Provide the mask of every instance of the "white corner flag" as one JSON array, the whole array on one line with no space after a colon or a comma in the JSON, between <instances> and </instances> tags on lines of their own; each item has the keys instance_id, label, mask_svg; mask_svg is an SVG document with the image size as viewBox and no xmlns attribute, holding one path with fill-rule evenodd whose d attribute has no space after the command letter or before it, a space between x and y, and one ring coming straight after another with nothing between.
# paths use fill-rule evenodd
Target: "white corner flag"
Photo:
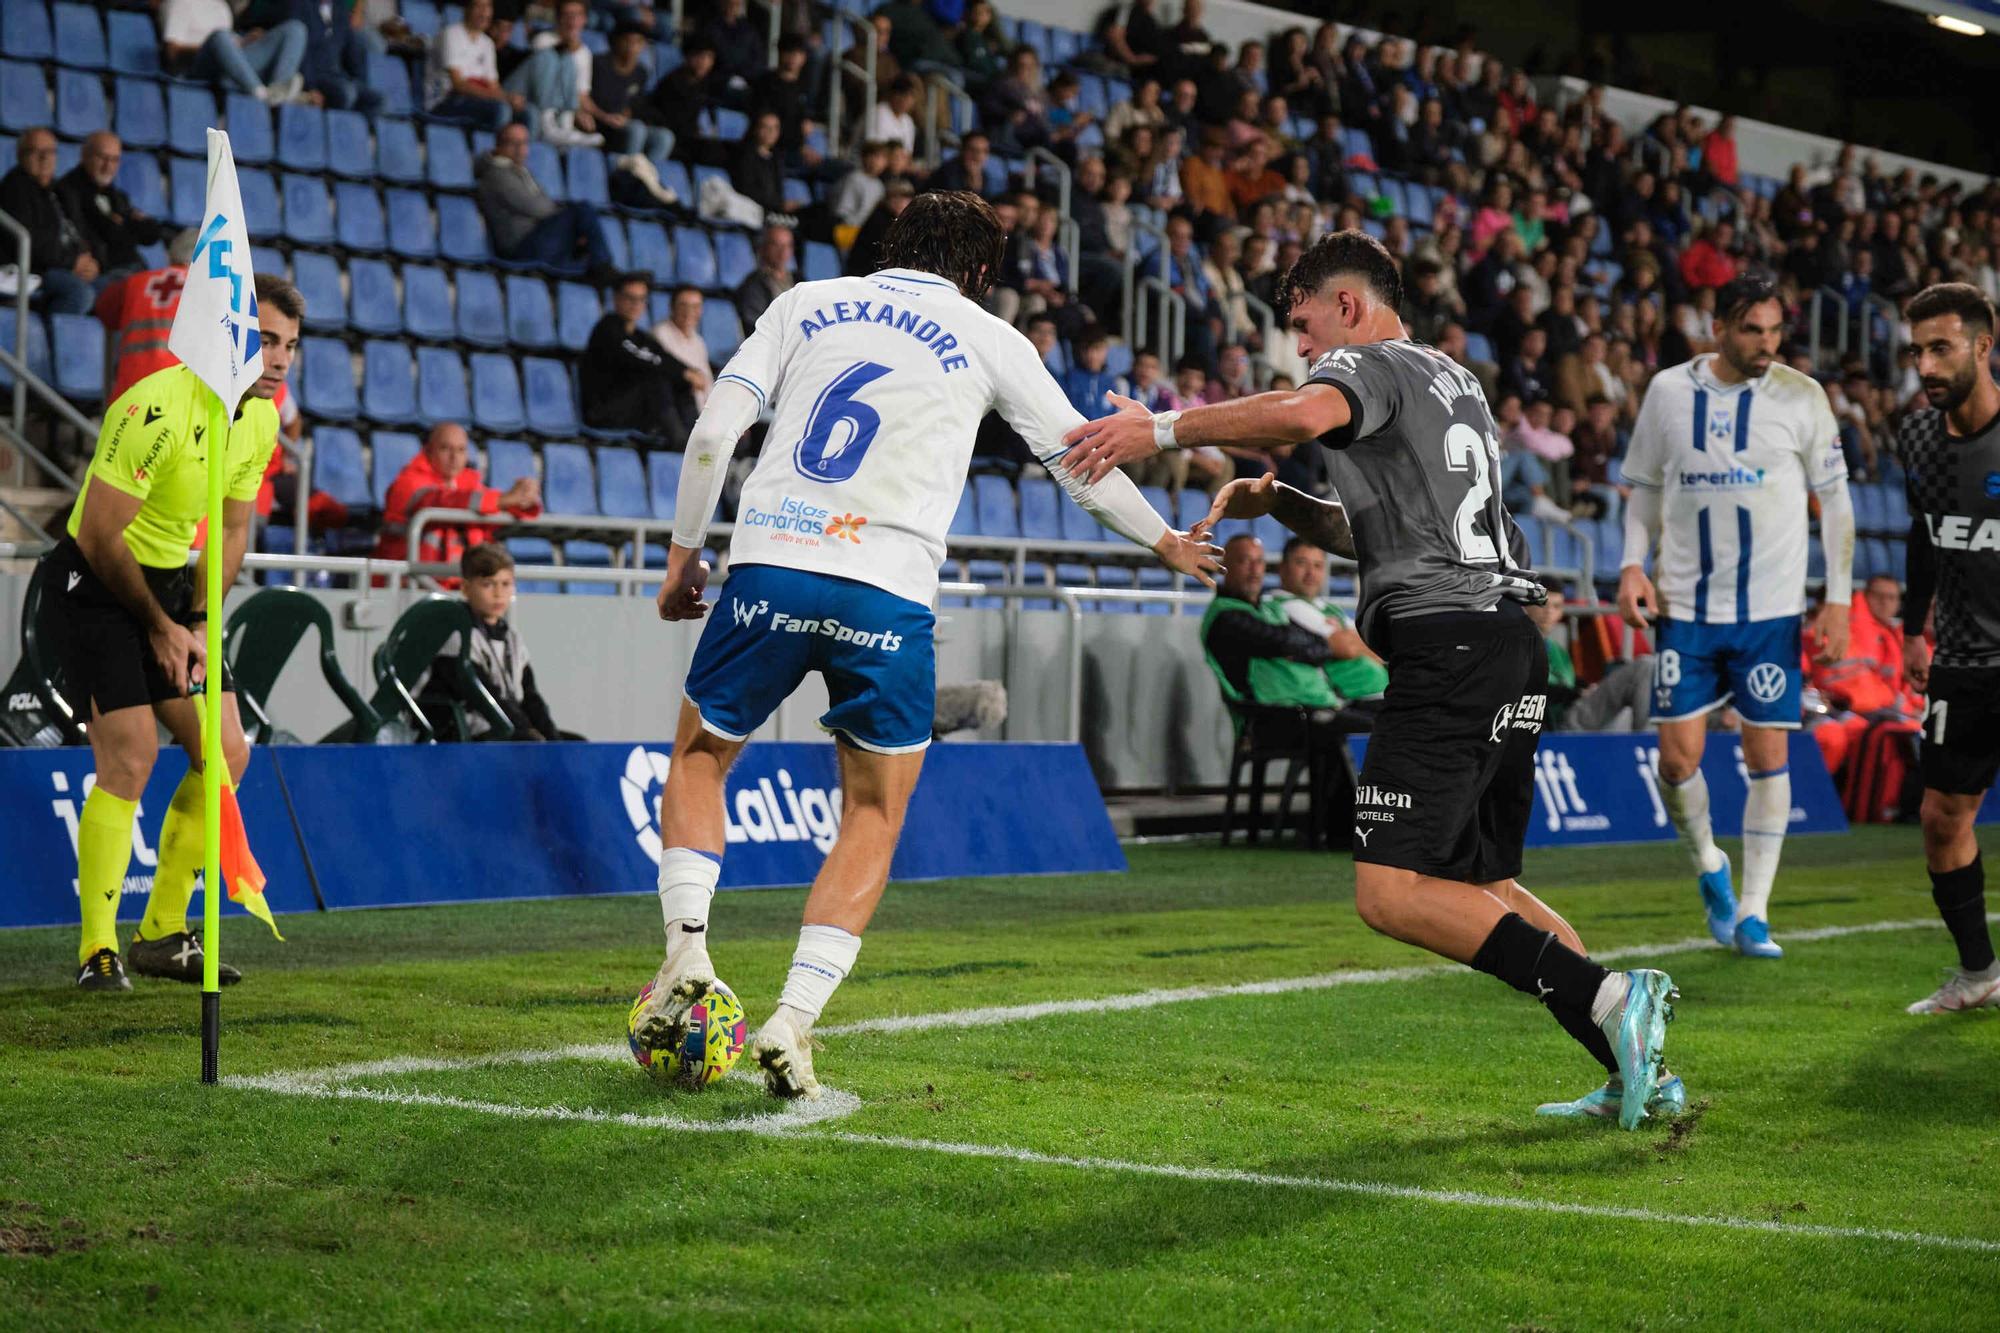
<instances>
[{"instance_id":1,"label":"white corner flag","mask_svg":"<svg viewBox=\"0 0 2000 1333\"><path fill-rule=\"evenodd\" d=\"M197 393L197 413L207 420L187 424L208 468L208 535L201 561L206 578L205 667L201 689L204 820L204 980L202 996L202 1082L218 1081L220 902L223 896L222 837L224 801L234 802L233 784L225 799L223 783L222 711L224 498L230 428L244 394L264 372L252 259L237 177L227 132L207 129L208 166L203 219L168 342L169 349L213 394Z\"/></svg>"}]
</instances>

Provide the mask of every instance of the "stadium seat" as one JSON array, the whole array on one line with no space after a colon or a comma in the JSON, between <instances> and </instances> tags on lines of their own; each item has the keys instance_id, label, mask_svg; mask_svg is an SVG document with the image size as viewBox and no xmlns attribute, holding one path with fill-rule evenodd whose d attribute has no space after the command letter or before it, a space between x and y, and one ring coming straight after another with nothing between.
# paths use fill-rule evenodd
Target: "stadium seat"
<instances>
[{"instance_id":1,"label":"stadium seat","mask_svg":"<svg viewBox=\"0 0 2000 1333\"><path fill-rule=\"evenodd\" d=\"M561 362L539 357L528 357L523 360L524 395L528 428L539 435L562 438L576 436L580 427L569 369Z\"/></svg>"},{"instance_id":2,"label":"stadium seat","mask_svg":"<svg viewBox=\"0 0 2000 1333\"><path fill-rule=\"evenodd\" d=\"M756 260L748 236L741 231L722 231L714 235L717 281L721 288L732 291L737 287L755 270Z\"/></svg>"},{"instance_id":3,"label":"stadium seat","mask_svg":"<svg viewBox=\"0 0 2000 1333\"><path fill-rule=\"evenodd\" d=\"M1174 572L1157 565L1146 565L1138 570L1138 587L1152 591L1173 591ZM1143 614L1156 615L1171 615L1172 605L1163 601L1148 601L1139 608Z\"/></svg>"},{"instance_id":4,"label":"stadium seat","mask_svg":"<svg viewBox=\"0 0 2000 1333\"><path fill-rule=\"evenodd\" d=\"M252 272L288 273L289 269L282 252L274 247L255 245L251 246Z\"/></svg>"},{"instance_id":5,"label":"stadium seat","mask_svg":"<svg viewBox=\"0 0 2000 1333\"><path fill-rule=\"evenodd\" d=\"M415 128L409 121L377 119L375 123L375 150L378 174L385 180L402 185L422 185L426 180L422 149Z\"/></svg>"},{"instance_id":6,"label":"stadium seat","mask_svg":"<svg viewBox=\"0 0 2000 1333\"><path fill-rule=\"evenodd\" d=\"M1208 496L1200 490L1187 486L1179 493L1177 513L1169 519L1176 528L1185 531L1206 516L1210 506Z\"/></svg>"},{"instance_id":7,"label":"stadium seat","mask_svg":"<svg viewBox=\"0 0 2000 1333\"><path fill-rule=\"evenodd\" d=\"M389 248L404 259L429 260L436 257L438 229L426 198L414 190L390 189L386 195L387 213L386 241Z\"/></svg>"},{"instance_id":8,"label":"stadium seat","mask_svg":"<svg viewBox=\"0 0 2000 1333\"><path fill-rule=\"evenodd\" d=\"M214 97L210 89L176 82L166 85L167 121L167 141L173 152L206 159L206 129L215 122L217 111Z\"/></svg>"},{"instance_id":9,"label":"stadium seat","mask_svg":"<svg viewBox=\"0 0 2000 1333\"><path fill-rule=\"evenodd\" d=\"M1475 361L1493 362L1495 358L1493 347L1485 334L1468 331L1466 335L1466 352L1468 357Z\"/></svg>"},{"instance_id":10,"label":"stadium seat","mask_svg":"<svg viewBox=\"0 0 2000 1333\"><path fill-rule=\"evenodd\" d=\"M1140 488L1141 495L1154 510L1158 514L1169 522L1173 522L1175 511L1170 495L1164 487L1156 486L1145 486Z\"/></svg>"},{"instance_id":11,"label":"stadium seat","mask_svg":"<svg viewBox=\"0 0 2000 1333\"><path fill-rule=\"evenodd\" d=\"M339 332L348 325L347 299L343 291L339 262L330 254L301 250L293 256L292 280L305 301L304 328L316 332ZM393 330L363 330L375 332L393 332Z\"/></svg>"},{"instance_id":12,"label":"stadium seat","mask_svg":"<svg viewBox=\"0 0 2000 1333\"><path fill-rule=\"evenodd\" d=\"M543 449L544 476L543 489L545 509L552 514L595 516L598 512L596 484L588 448L575 444L553 443Z\"/></svg>"},{"instance_id":13,"label":"stadium seat","mask_svg":"<svg viewBox=\"0 0 2000 1333\"><path fill-rule=\"evenodd\" d=\"M81 139L89 134L110 128L111 118L100 77L95 72L67 69L56 71L54 127L59 136L69 139Z\"/></svg>"},{"instance_id":14,"label":"stadium seat","mask_svg":"<svg viewBox=\"0 0 2000 1333\"><path fill-rule=\"evenodd\" d=\"M50 319L55 388L69 399L93 403L101 400L105 387L105 327L92 315L54 314Z\"/></svg>"},{"instance_id":15,"label":"stadium seat","mask_svg":"<svg viewBox=\"0 0 2000 1333\"><path fill-rule=\"evenodd\" d=\"M310 415L337 420L350 420L360 415L360 405L353 378L353 370L347 347L337 340L308 336L302 340L300 357L302 368L298 383L301 407Z\"/></svg>"},{"instance_id":16,"label":"stadium seat","mask_svg":"<svg viewBox=\"0 0 2000 1333\"><path fill-rule=\"evenodd\" d=\"M518 376L512 358L500 353L484 352L474 354L471 359L472 389L471 420L481 431L513 433L524 429L527 424Z\"/></svg>"},{"instance_id":17,"label":"stadium seat","mask_svg":"<svg viewBox=\"0 0 2000 1333\"><path fill-rule=\"evenodd\" d=\"M627 227L630 267L634 270L649 273L656 284L665 285L674 281L674 257L664 228L656 222L633 219Z\"/></svg>"},{"instance_id":18,"label":"stadium seat","mask_svg":"<svg viewBox=\"0 0 2000 1333\"><path fill-rule=\"evenodd\" d=\"M118 135L129 159L133 150L149 150L166 146L167 120L164 96L161 86L154 81L130 77L121 77L116 80L114 95L115 102L112 128Z\"/></svg>"},{"instance_id":19,"label":"stadium seat","mask_svg":"<svg viewBox=\"0 0 2000 1333\"><path fill-rule=\"evenodd\" d=\"M149 151L128 152L123 156L116 181L128 194L134 207L152 217L165 219L170 211L158 159Z\"/></svg>"},{"instance_id":20,"label":"stadium seat","mask_svg":"<svg viewBox=\"0 0 2000 1333\"><path fill-rule=\"evenodd\" d=\"M381 201L371 186L355 182L341 181L334 185L336 242L340 247L351 252L373 253L382 251L388 244L388 231Z\"/></svg>"},{"instance_id":21,"label":"stadium seat","mask_svg":"<svg viewBox=\"0 0 2000 1333\"><path fill-rule=\"evenodd\" d=\"M841 263L838 251L829 243L817 241L806 241L804 249L802 272L805 281L818 281L838 277L841 273Z\"/></svg>"},{"instance_id":22,"label":"stadium seat","mask_svg":"<svg viewBox=\"0 0 2000 1333\"><path fill-rule=\"evenodd\" d=\"M695 206L696 196L691 178L685 165L677 160L669 159L664 163L656 163L662 185L674 193L684 207L691 209Z\"/></svg>"},{"instance_id":23,"label":"stadium seat","mask_svg":"<svg viewBox=\"0 0 2000 1333\"><path fill-rule=\"evenodd\" d=\"M360 439L356 432L348 428L322 425L313 429L313 464L312 487L329 495L352 510L373 508L375 502L369 486Z\"/></svg>"},{"instance_id":24,"label":"stadium seat","mask_svg":"<svg viewBox=\"0 0 2000 1333\"><path fill-rule=\"evenodd\" d=\"M52 377L51 353L47 331L41 315L30 313L27 323L26 353L22 356L30 373L46 382ZM20 355L16 340L16 320L11 316L0 318L0 347ZM13 374L4 364L0 364L0 387L11 388L14 382Z\"/></svg>"},{"instance_id":25,"label":"stadium seat","mask_svg":"<svg viewBox=\"0 0 2000 1333\"><path fill-rule=\"evenodd\" d=\"M412 33L429 41L435 41L441 32L443 20L438 6L429 0L403 0L399 15Z\"/></svg>"},{"instance_id":26,"label":"stadium seat","mask_svg":"<svg viewBox=\"0 0 2000 1333\"><path fill-rule=\"evenodd\" d=\"M284 236L295 245L305 247L328 246L335 240L334 212L325 181L315 176L286 173L282 185Z\"/></svg>"},{"instance_id":27,"label":"stadium seat","mask_svg":"<svg viewBox=\"0 0 2000 1333\"><path fill-rule=\"evenodd\" d=\"M614 564L614 553L609 545L599 540L572 539L564 543L564 564L571 567L596 569L611 568ZM570 595L616 596L619 591L618 584L606 581L565 581L563 591Z\"/></svg>"},{"instance_id":28,"label":"stadium seat","mask_svg":"<svg viewBox=\"0 0 2000 1333\"><path fill-rule=\"evenodd\" d=\"M719 289L715 252L705 231L693 226L679 226L674 229L673 248L676 259L674 278L675 283L693 285L706 291Z\"/></svg>"},{"instance_id":29,"label":"stadium seat","mask_svg":"<svg viewBox=\"0 0 2000 1333\"><path fill-rule=\"evenodd\" d=\"M326 113L319 107L301 103L290 103L279 107L277 123L277 159L280 166L293 171L320 172L328 168L328 151Z\"/></svg>"},{"instance_id":30,"label":"stadium seat","mask_svg":"<svg viewBox=\"0 0 2000 1333\"><path fill-rule=\"evenodd\" d=\"M720 369L740 345L743 335L737 312L732 302L725 299L705 301L699 327L714 366Z\"/></svg>"},{"instance_id":31,"label":"stadium seat","mask_svg":"<svg viewBox=\"0 0 2000 1333\"><path fill-rule=\"evenodd\" d=\"M611 257L612 267L621 270L629 269L631 265L626 229L622 221L614 216L600 215L599 219Z\"/></svg>"},{"instance_id":32,"label":"stadium seat","mask_svg":"<svg viewBox=\"0 0 2000 1333\"><path fill-rule=\"evenodd\" d=\"M416 108L410 85L408 68L400 58L380 52L371 52L368 59L366 83L382 95L380 114L386 117L409 117L415 113Z\"/></svg>"},{"instance_id":33,"label":"stadium seat","mask_svg":"<svg viewBox=\"0 0 2000 1333\"><path fill-rule=\"evenodd\" d=\"M1021 478L1018 491L1021 536L1034 540L1063 541L1060 510L1066 502L1057 483L1045 476L1032 475Z\"/></svg>"},{"instance_id":34,"label":"stadium seat","mask_svg":"<svg viewBox=\"0 0 2000 1333\"><path fill-rule=\"evenodd\" d=\"M427 180L433 189L463 191L472 189L474 182L472 153L464 130L456 125L433 121L426 125L424 136Z\"/></svg>"},{"instance_id":35,"label":"stadium seat","mask_svg":"<svg viewBox=\"0 0 2000 1333\"><path fill-rule=\"evenodd\" d=\"M416 436L404 432L390 431L375 431L371 438L371 484L375 505L380 508L385 506L389 488L402 470L419 451L422 445Z\"/></svg>"},{"instance_id":36,"label":"stadium seat","mask_svg":"<svg viewBox=\"0 0 2000 1333\"><path fill-rule=\"evenodd\" d=\"M547 283L540 277L523 274L508 274L505 281L506 336L509 343L530 350L550 350L557 345L555 317Z\"/></svg>"},{"instance_id":37,"label":"stadium seat","mask_svg":"<svg viewBox=\"0 0 2000 1333\"><path fill-rule=\"evenodd\" d=\"M257 169L246 168L238 171L238 183L245 216L245 227L252 241L274 239L282 235L282 211L276 183L268 172ZM205 191L205 164L203 167Z\"/></svg>"},{"instance_id":38,"label":"stadium seat","mask_svg":"<svg viewBox=\"0 0 2000 1333\"><path fill-rule=\"evenodd\" d=\"M611 206L605 153L593 147L578 146L565 150L564 159L566 193L569 199L603 208Z\"/></svg>"},{"instance_id":39,"label":"stadium seat","mask_svg":"<svg viewBox=\"0 0 2000 1333\"><path fill-rule=\"evenodd\" d=\"M967 484L963 489L948 531L949 536L971 537L979 535L977 502L971 485Z\"/></svg>"},{"instance_id":40,"label":"stadium seat","mask_svg":"<svg viewBox=\"0 0 2000 1333\"><path fill-rule=\"evenodd\" d=\"M170 157L169 198L168 220L177 227L197 227L202 222L205 203L205 169L203 163L184 157Z\"/></svg>"},{"instance_id":41,"label":"stadium seat","mask_svg":"<svg viewBox=\"0 0 2000 1333\"><path fill-rule=\"evenodd\" d=\"M545 141L533 140L529 146L526 166L530 174L554 202L565 202L567 198L560 156L556 148Z\"/></svg>"},{"instance_id":42,"label":"stadium seat","mask_svg":"<svg viewBox=\"0 0 2000 1333\"><path fill-rule=\"evenodd\" d=\"M596 290L579 282L557 282L556 287L556 342L574 352L582 352L590 342L590 332L604 315Z\"/></svg>"},{"instance_id":43,"label":"stadium seat","mask_svg":"<svg viewBox=\"0 0 2000 1333\"><path fill-rule=\"evenodd\" d=\"M597 450L598 511L609 518L650 519L645 472L638 453L630 448L606 445Z\"/></svg>"},{"instance_id":44,"label":"stadium seat","mask_svg":"<svg viewBox=\"0 0 2000 1333\"><path fill-rule=\"evenodd\" d=\"M426 428L443 423L463 424L471 419L472 412L464 362L457 351L450 348L425 346L416 351L418 407L418 418Z\"/></svg>"},{"instance_id":45,"label":"stadium seat","mask_svg":"<svg viewBox=\"0 0 2000 1333\"><path fill-rule=\"evenodd\" d=\"M0 7L0 52L16 60L47 61L54 57L54 38L48 8L37 0L10 0Z\"/></svg>"},{"instance_id":46,"label":"stadium seat","mask_svg":"<svg viewBox=\"0 0 2000 1333\"><path fill-rule=\"evenodd\" d=\"M270 106L254 97L243 93L231 92L225 96L224 115L233 155L239 164L261 165L270 163L275 155L276 145Z\"/></svg>"},{"instance_id":47,"label":"stadium seat","mask_svg":"<svg viewBox=\"0 0 2000 1333\"><path fill-rule=\"evenodd\" d=\"M445 258L464 264L484 264L491 261L483 218L470 197L445 195L437 198L439 250Z\"/></svg>"},{"instance_id":48,"label":"stadium seat","mask_svg":"<svg viewBox=\"0 0 2000 1333\"><path fill-rule=\"evenodd\" d=\"M161 44L150 14L113 10L105 15L107 48L110 67L116 73L156 79L160 73L159 57Z\"/></svg>"},{"instance_id":49,"label":"stadium seat","mask_svg":"<svg viewBox=\"0 0 2000 1333\"><path fill-rule=\"evenodd\" d=\"M18 61L0 61L0 129L16 133L48 124L50 120L50 98L48 88L41 69ZM0 10L12 13L12 7L0 5Z\"/></svg>"},{"instance_id":50,"label":"stadium seat","mask_svg":"<svg viewBox=\"0 0 2000 1333\"><path fill-rule=\"evenodd\" d=\"M971 478L971 488L974 500L977 530L983 536L998 538L1015 538L1021 536L1021 527L1013 485L1007 478L986 472Z\"/></svg>"},{"instance_id":51,"label":"stadium seat","mask_svg":"<svg viewBox=\"0 0 2000 1333\"><path fill-rule=\"evenodd\" d=\"M480 347L501 347L507 343L507 316L498 279L490 273L467 269L458 271L456 282L456 331L460 341Z\"/></svg>"},{"instance_id":52,"label":"stadium seat","mask_svg":"<svg viewBox=\"0 0 2000 1333\"><path fill-rule=\"evenodd\" d=\"M325 113L325 126L328 168L336 175L355 180L373 180L377 174L374 145L367 118L361 113L350 110L333 110Z\"/></svg>"},{"instance_id":53,"label":"stadium seat","mask_svg":"<svg viewBox=\"0 0 2000 1333\"><path fill-rule=\"evenodd\" d=\"M745 113L727 107L716 107L711 110L708 117L711 137L726 143L741 141L749 129L749 118Z\"/></svg>"},{"instance_id":54,"label":"stadium seat","mask_svg":"<svg viewBox=\"0 0 2000 1333\"><path fill-rule=\"evenodd\" d=\"M646 458L649 505L652 517L662 521L672 521L683 460L683 455L676 452L657 451L649 453Z\"/></svg>"},{"instance_id":55,"label":"stadium seat","mask_svg":"<svg viewBox=\"0 0 2000 1333\"><path fill-rule=\"evenodd\" d=\"M361 404L362 414L372 421L392 425L406 425L415 422L418 416L414 365L409 349L401 343L384 340L370 340L363 347L363 382Z\"/></svg>"},{"instance_id":56,"label":"stadium seat","mask_svg":"<svg viewBox=\"0 0 2000 1333\"><path fill-rule=\"evenodd\" d=\"M486 484L502 490L509 488L517 481L526 478L539 478L538 460L534 448L520 441L495 439L489 442L487 464L485 471Z\"/></svg>"},{"instance_id":57,"label":"stadium seat","mask_svg":"<svg viewBox=\"0 0 2000 1333\"><path fill-rule=\"evenodd\" d=\"M399 320L401 330L416 338L437 342L450 342L456 333L450 282L444 269L422 265L405 265L402 271L402 291Z\"/></svg>"}]
</instances>

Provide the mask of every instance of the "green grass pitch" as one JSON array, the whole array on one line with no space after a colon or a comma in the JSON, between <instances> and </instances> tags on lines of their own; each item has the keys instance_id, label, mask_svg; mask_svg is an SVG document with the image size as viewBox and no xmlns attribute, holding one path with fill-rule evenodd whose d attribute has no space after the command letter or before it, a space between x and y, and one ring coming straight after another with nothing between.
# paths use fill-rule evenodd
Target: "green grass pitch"
<instances>
[{"instance_id":1,"label":"green grass pitch","mask_svg":"<svg viewBox=\"0 0 2000 1333\"><path fill-rule=\"evenodd\" d=\"M1373 935L1354 917L1345 857L1187 845L1132 848L1130 875L894 886L828 1016L819 1074L838 1094L809 1114L778 1109L742 1079L694 1095L661 1090L609 1049L658 956L659 918L651 896L288 917L283 946L233 917L222 950L249 978L224 996L223 1087L199 1087L196 991L137 978L132 996L95 998L67 987L73 931L0 933L0 1328L770 1327L1913 1328L1986 1327L2000 1289L2000 1011L1924 1020L1903 1014L1951 961L1910 828L1792 840L1774 904L1785 961L1747 962L1689 942L1702 931L1692 879L1675 847L1531 853L1526 878L1600 950L1668 967L1684 992L1668 1053L1691 1090L1687 1116L1636 1131L1534 1118L1535 1103L1586 1092L1597 1073L1538 1007L1496 982ZM716 963L758 1021L771 1005L794 941L800 892L721 895L713 912ZM1180 988L1240 988L1234 994L1090 1003ZM1081 1001L1040 1018L960 1011Z\"/></svg>"}]
</instances>

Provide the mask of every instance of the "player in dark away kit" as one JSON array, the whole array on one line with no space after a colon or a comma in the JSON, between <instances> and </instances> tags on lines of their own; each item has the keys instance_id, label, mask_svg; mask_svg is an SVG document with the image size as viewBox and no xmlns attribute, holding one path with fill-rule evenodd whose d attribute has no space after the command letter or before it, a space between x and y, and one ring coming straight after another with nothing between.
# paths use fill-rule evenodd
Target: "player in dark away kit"
<instances>
[{"instance_id":1,"label":"player in dark away kit","mask_svg":"<svg viewBox=\"0 0 2000 1333\"><path fill-rule=\"evenodd\" d=\"M1935 993L1908 1006L1913 1015L2000 1006L2000 971L1986 918L1983 868L1974 831L1975 816L2000 767L2000 390L1986 366L1994 348L1994 310L1979 289L1959 282L1927 287L1908 304L1917 368L1930 408L1912 413L1900 432L1911 521L1904 619L1906 668L1911 685L1928 693L1920 753L1924 785L1920 822L1934 900L1955 941L1960 964ZM1935 655L1924 635L1926 619L1934 613Z\"/></svg>"},{"instance_id":2,"label":"player in dark away kit","mask_svg":"<svg viewBox=\"0 0 2000 1333\"><path fill-rule=\"evenodd\" d=\"M1224 443L1324 443L1340 504L1322 502L1268 478L1232 482L1218 497L1211 519L1274 515L1294 531L1360 563L1359 632L1390 663L1390 680L1356 792L1356 907L1371 928L1486 972L1543 1001L1561 1025L1605 1067L1608 1083L1582 1099L1541 1107L1544 1114L1616 1117L1623 1128L1682 1108L1685 1091L1660 1063L1673 982L1659 970L1609 971L1587 957L1575 930L1516 881L1532 802L1534 761L1546 700L1547 661L1542 639L1520 605L1543 592L1510 552L1518 533L1497 495L1498 434L1475 377L1440 352L1409 341L1399 318L1401 276L1385 247L1358 230L1323 236L1296 263L1284 282L1289 322L1312 373L1300 388L1157 415L1114 395L1119 412L1069 432L1068 469L1093 477L1162 449Z\"/></svg>"}]
</instances>

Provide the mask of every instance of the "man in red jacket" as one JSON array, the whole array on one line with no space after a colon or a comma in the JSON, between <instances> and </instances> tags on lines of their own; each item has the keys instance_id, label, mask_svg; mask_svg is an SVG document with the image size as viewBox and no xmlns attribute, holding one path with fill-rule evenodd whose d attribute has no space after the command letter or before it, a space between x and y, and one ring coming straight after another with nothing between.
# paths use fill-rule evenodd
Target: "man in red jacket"
<instances>
[{"instance_id":1,"label":"man in red jacket","mask_svg":"<svg viewBox=\"0 0 2000 1333\"><path fill-rule=\"evenodd\" d=\"M1681 257L1680 266L1683 279L1691 289L1718 288L1726 285L1736 277L1739 267L1737 261L1729 252L1734 239L1734 224L1725 219L1715 222L1704 235L1689 246Z\"/></svg>"},{"instance_id":2,"label":"man in red jacket","mask_svg":"<svg viewBox=\"0 0 2000 1333\"><path fill-rule=\"evenodd\" d=\"M484 485L478 470L467 465L468 439L463 427L444 422L433 428L419 451L390 486L375 554L378 559L406 559L409 527L416 512L428 508L467 509L486 515L505 513L518 518L532 518L542 513L539 481L525 476L504 491ZM418 558L425 562L456 563L466 548L494 539L491 528L479 525L427 525Z\"/></svg>"},{"instance_id":3,"label":"man in red jacket","mask_svg":"<svg viewBox=\"0 0 2000 1333\"><path fill-rule=\"evenodd\" d=\"M112 382L104 400L110 404L143 377L179 361L167 348L168 337L184 285L187 265L196 239L195 230L189 229L175 236L169 244L169 264L164 268L134 273L102 290L93 311L116 341L113 351Z\"/></svg>"}]
</instances>

